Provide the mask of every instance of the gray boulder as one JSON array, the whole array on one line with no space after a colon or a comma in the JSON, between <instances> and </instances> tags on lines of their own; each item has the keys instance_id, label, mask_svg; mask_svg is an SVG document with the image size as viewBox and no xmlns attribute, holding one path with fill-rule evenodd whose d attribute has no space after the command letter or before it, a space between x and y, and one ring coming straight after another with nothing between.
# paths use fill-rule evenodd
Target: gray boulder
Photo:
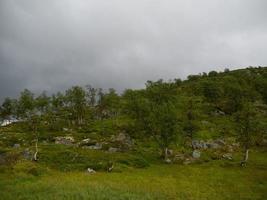
<instances>
[{"instance_id":1,"label":"gray boulder","mask_svg":"<svg viewBox=\"0 0 267 200\"><path fill-rule=\"evenodd\" d=\"M113 153L118 152L120 150L118 148L110 147L108 150L108 152Z\"/></svg>"},{"instance_id":2,"label":"gray boulder","mask_svg":"<svg viewBox=\"0 0 267 200\"><path fill-rule=\"evenodd\" d=\"M21 147L20 144L15 144L14 143L13 148L20 148Z\"/></svg>"},{"instance_id":3,"label":"gray boulder","mask_svg":"<svg viewBox=\"0 0 267 200\"><path fill-rule=\"evenodd\" d=\"M170 164L172 162L168 157L166 160L165 158L165 163Z\"/></svg>"},{"instance_id":4,"label":"gray boulder","mask_svg":"<svg viewBox=\"0 0 267 200\"><path fill-rule=\"evenodd\" d=\"M196 159L200 158L201 154L201 152L197 150L194 150L192 154L192 157Z\"/></svg>"},{"instance_id":5,"label":"gray boulder","mask_svg":"<svg viewBox=\"0 0 267 200\"><path fill-rule=\"evenodd\" d=\"M73 137L71 136L62 136L64 137L60 136L59 137L55 137L55 144L60 144L69 145L73 145L73 144L75 141Z\"/></svg>"},{"instance_id":6,"label":"gray boulder","mask_svg":"<svg viewBox=\"0 0 267 200\"><path fill-rule=\"evenodd\" d=\"M202 147L202 145L199 140L192 140L192 145L193 149L201 149Z\"/></svg>"},{"instance_id":7,"label":"gray boulder","mask_svg":"<svg viewBox=\"0 0 267 200\"><path fill-rule=\"evenodd\" d=\"M116 136L112 136L112 139L111 137L112 142L117 142L128 146L132 146L133 142L133 141L130 137L129 135L122 133L120 133Z\"/></svg>"},{"instance_id":8,"label":"gray boulder","mask_svg":"<svg viewBox=\"0 0 267 200\"><path fill-rule=\"evenodd\" d=\"M97 143L94 145L87 146L88 149L99 150L103 149L102 148L102 144L101 143Z\"/></svg>"},{"instance_id":9,"label":"gray boulder","mask_svg":"<svg viewBox=\"0 0 267 200\"><path fill-rule=\"evenodd\" d=\"M87 171L89 174L95 174L96 172L94 169L88 168Z\"/></svg>"},{"instance_id":10,"label":"gray boulder","mask_svg":"<svg viewBox=\"0 0 267 200\"><path fill-rule=\"evenodd\" d=\"M225 153L227 154L223 154L222 158L223 156L223 158L228 160L232 160L233 158L231 153Z\"/></svg>"}]
</instances>

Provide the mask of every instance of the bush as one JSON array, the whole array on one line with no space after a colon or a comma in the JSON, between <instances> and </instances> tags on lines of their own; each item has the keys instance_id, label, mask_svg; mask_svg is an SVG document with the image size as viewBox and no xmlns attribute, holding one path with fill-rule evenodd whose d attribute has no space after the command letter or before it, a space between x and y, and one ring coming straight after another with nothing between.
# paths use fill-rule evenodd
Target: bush
<instances>
[{"instance_id":1,"label":"bush","mask_svg":"<svg viewBox=\"0 0 267 200\"><path fill-rule=\"evenodd\" d=\"M46 173L47 171L47 169L38 164L39 163L28 161L23 161L19 162L15 165L14 165L13 169L15 173L24 173L29 174L35 176L39 176Z\"/></svg>"}]
</instances>

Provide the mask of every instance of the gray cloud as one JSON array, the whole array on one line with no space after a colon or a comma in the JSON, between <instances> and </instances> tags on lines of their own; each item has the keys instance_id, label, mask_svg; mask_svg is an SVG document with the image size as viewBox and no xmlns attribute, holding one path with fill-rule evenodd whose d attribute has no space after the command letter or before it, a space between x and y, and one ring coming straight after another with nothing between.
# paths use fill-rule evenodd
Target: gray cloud
<instances>
[{"instance_id":1,"label":"gray cloud","mask_svg":"<svg viewBox=\"0 0 267 200\"><path fill-rule=\"evenodd\" d=\"M74 84L84 85L88 84L106 88L113 87L119 90L126 88L142 88L146 80L178 78L183 78L188 75L211 70L223 70L226 66L231 69L250 66L267 65L267 58L265 54L267 43L267 0L205 0L201 1L189 0L108 0L14 0L1 0L0 8L0 99L6 96L13 96L24 88L28 88L34 91L48 90L52 92L65 89Z\"/></svg>"}]
</instances>

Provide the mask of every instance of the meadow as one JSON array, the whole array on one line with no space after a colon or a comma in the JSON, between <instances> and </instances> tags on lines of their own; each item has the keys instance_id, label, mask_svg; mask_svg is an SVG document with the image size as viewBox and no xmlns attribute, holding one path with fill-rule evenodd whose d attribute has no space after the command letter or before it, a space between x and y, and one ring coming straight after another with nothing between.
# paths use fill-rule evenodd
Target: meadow
<instances>
[{"instance_id":1,"label":"meadow","mask_svg":"<svg viewBox=\"0 0 267 200\"><path fill-rule=\"evenodd\" d=\"M238 163L234 161L225 162L220 160L198 164L187 165L171 164L159 164L140 169L134 168L128 168L119 172L98 172L91 174L81 171L60 172L59 170L46 169L46 172L37 174L26 172L25 163L17 163L13 170L7 169L5 173L0 173L0 188L1 194L0 199L6 200L17 199L33 200L44 199L64 199L68 200L73 199L93 199L97 200L108 199L175 199L187 200L194 199L203 200L211 200L215 199L220 200L244 199L263 200L267 198L267 160L265 150L259 149L251 151L251 160L245 168L240 167Z\"/></svg>"}]
</instances>

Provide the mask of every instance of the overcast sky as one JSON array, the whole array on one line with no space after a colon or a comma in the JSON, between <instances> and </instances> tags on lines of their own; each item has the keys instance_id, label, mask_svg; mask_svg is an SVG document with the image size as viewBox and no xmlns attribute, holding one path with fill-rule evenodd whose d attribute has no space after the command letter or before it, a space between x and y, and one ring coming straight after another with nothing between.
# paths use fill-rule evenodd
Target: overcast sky
<instances>
[{"instance_id":1,"label":"overcast sky","mask_svg":"<svg viewBox=\"0 0 267 200\"><path fill-rule=\"evenodd\" d=\"M108 88L112 87L120 91L126 88L141 88L147 80L183 78L190 74L196 74L204 71L243 68L249 66L267 66L267 0L110 0L0 0L0 99L6 96L13 96L19 93L23 88L28 88L34 91L46 90L52 92L65 89L72 85L83 85L90 84L96 87Z\"/></svg>"}]
</instances>

